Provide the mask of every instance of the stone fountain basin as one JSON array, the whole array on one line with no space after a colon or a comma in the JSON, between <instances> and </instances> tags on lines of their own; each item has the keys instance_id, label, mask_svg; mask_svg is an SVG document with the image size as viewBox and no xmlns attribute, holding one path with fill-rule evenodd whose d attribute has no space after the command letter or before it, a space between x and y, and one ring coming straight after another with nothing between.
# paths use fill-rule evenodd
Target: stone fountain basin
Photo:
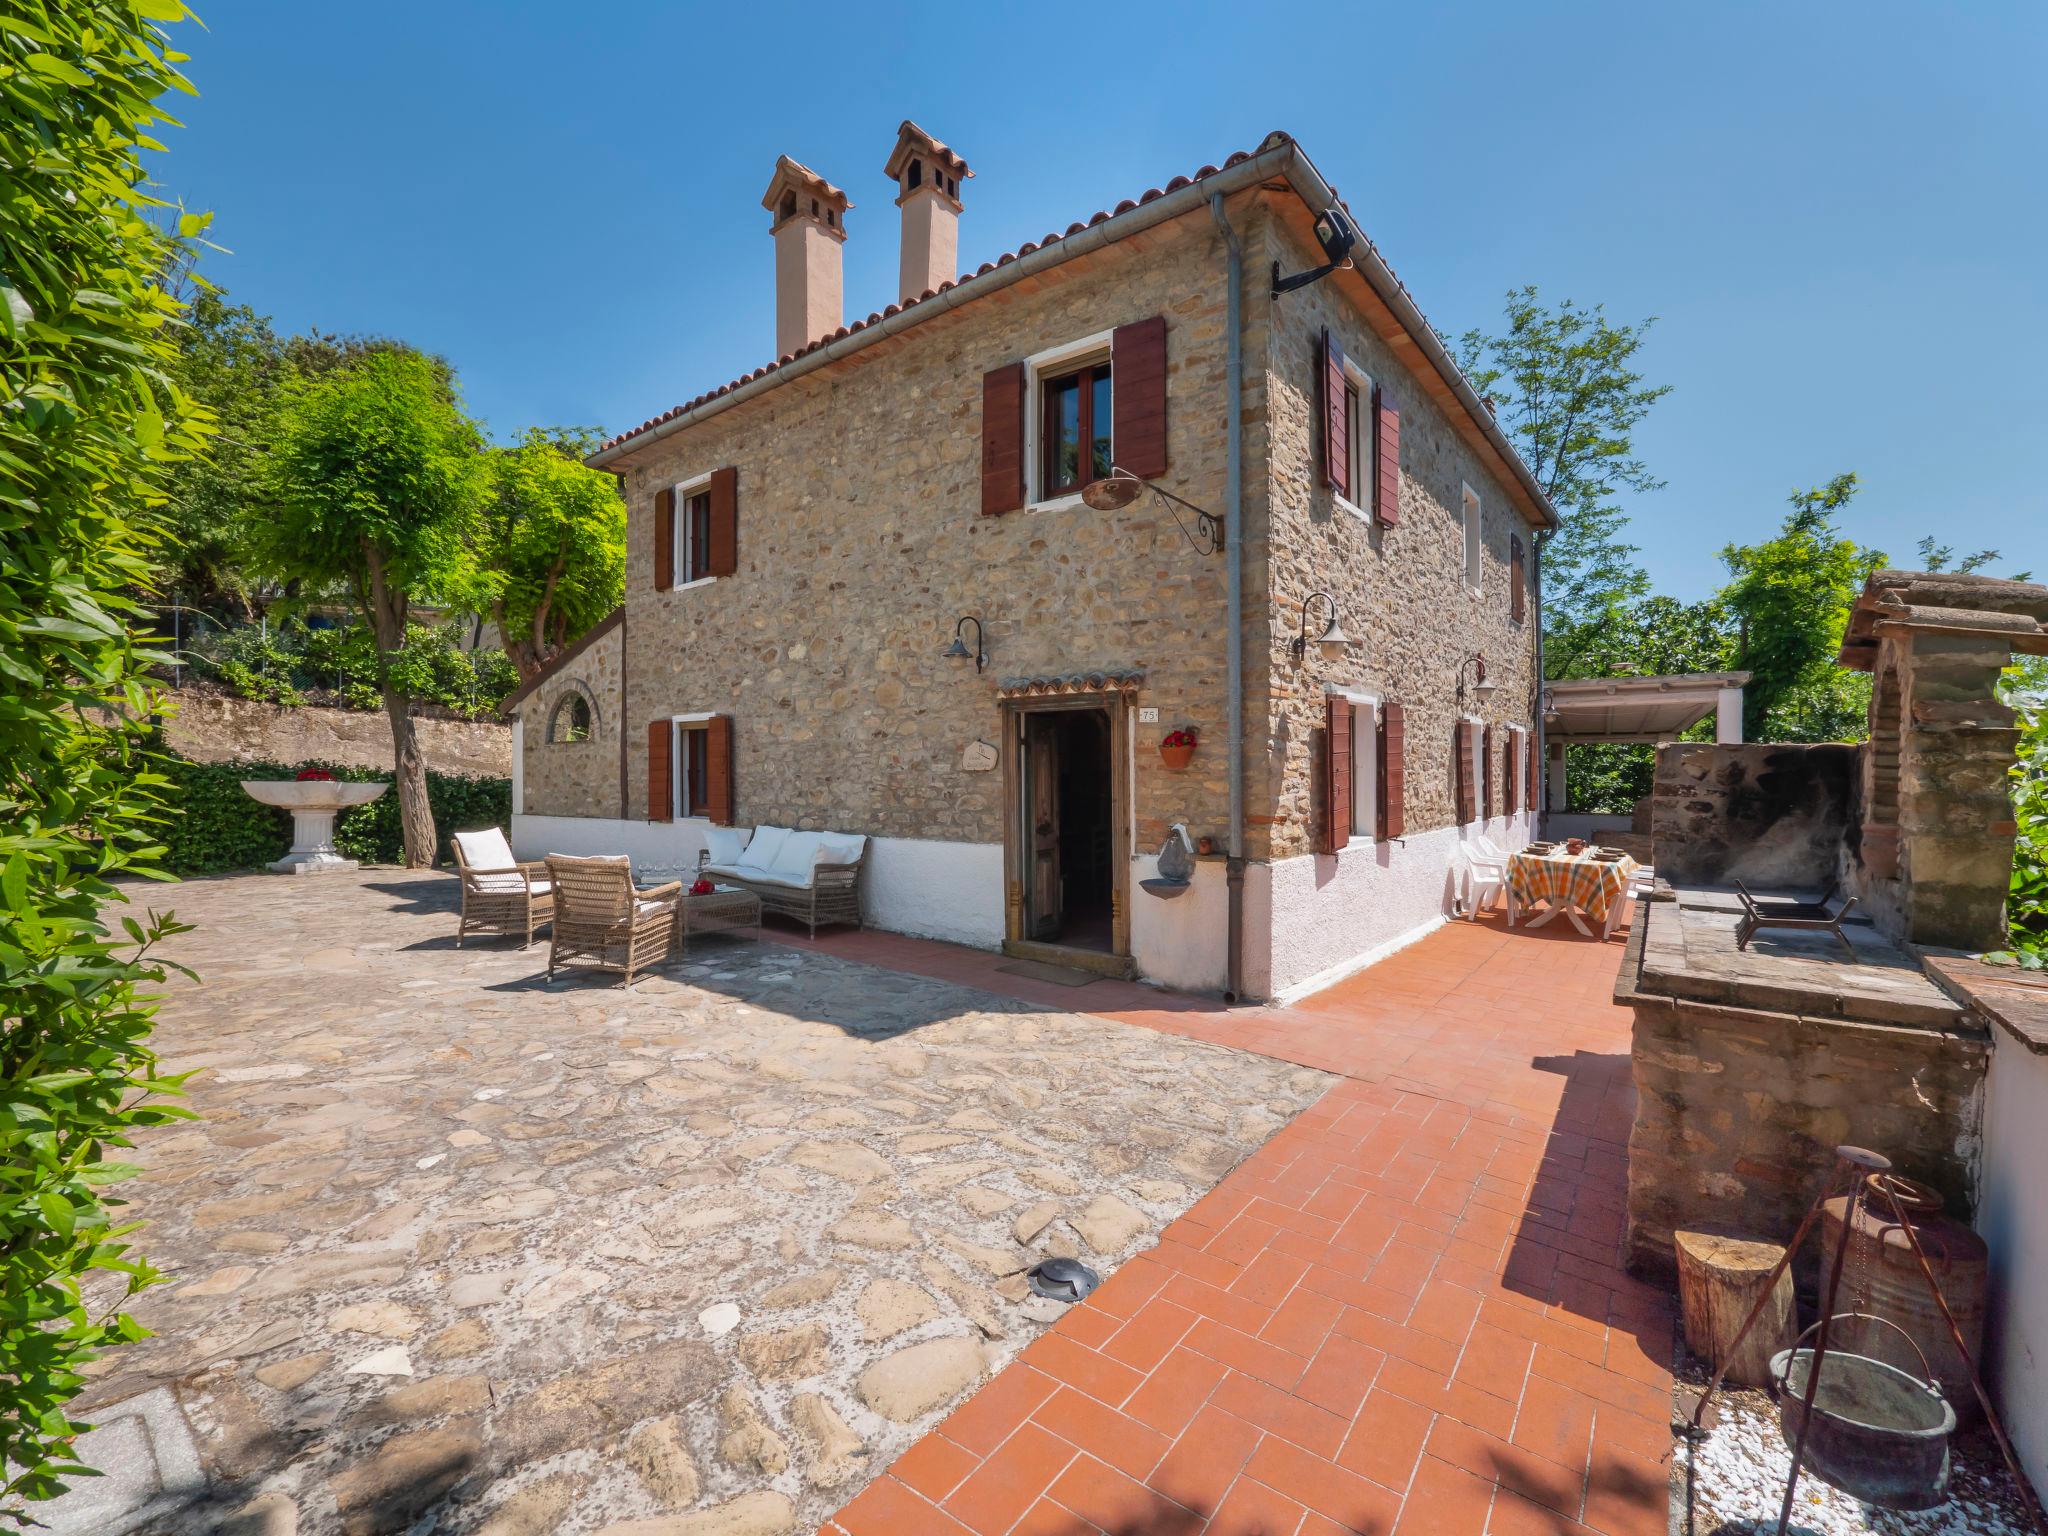
<instances>
[{"instance_id":1,"label":"stone fountain basin","mask_svg":"<svg viewBox=\"0 0 2048 1536\"><path fill-rule=\"evenodd\" d=\"M351 782L310 780L290 781L241 781L241 788L258 802L295 811L327 810L336 811L355 807L376 800L389 786L387 782Z\"/></svg>"}]
</instances>

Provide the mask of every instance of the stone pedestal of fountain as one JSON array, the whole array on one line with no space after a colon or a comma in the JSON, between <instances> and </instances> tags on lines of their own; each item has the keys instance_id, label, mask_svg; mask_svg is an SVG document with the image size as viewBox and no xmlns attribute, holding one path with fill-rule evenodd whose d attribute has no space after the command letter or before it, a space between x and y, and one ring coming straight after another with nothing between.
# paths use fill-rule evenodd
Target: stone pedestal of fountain
<instances>
[{"instance_id":1,"label":"stone pedestal of fountain","mask_svg":"<svg viewBox=\"0 0 2048 1536\"><path fill-rule=\"evenodd\" d=\"M297 780L293 781L242 781L241 788L259 803L289 809L294 817L294 839L290 853L267 867L273 872L297 875L314 875L358 870L358 862L338 854L332 841L337 812L374 801L390 786L384 782L344 782L329 780Z\"/></svg>"}]
</instances>

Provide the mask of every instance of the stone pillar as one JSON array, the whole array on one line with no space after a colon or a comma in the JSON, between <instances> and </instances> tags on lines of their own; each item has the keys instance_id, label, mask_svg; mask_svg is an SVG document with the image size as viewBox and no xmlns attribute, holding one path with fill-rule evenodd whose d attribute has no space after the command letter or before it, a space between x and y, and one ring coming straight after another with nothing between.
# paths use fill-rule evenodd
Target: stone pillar
<instances>
[{"instance_id":1,"label":"stone pillar","mask_svg":"<svg viewBox=\"0 0 2048 1536\"><path fill-rule=\"evenodd\" d=\"M1546 780L1546 810L1555 813L1563 813L1568 807L1568 791L1566 769L1566 744L1560 740L1547 743L1549 764Z\"/></svg>"},{"instance_id":2,"label":"stone pillar","mask_svg":"<svg viewBox=\"0 0 2048 1536\"><path fill-rule=\"evenodd\" d=\"M1743 715L1744 691L1740 685L1722 688L1718 691L1716 709L1716 742L1722 744L1735 744L1744 741Z\"/></svg>"}]
</instances>

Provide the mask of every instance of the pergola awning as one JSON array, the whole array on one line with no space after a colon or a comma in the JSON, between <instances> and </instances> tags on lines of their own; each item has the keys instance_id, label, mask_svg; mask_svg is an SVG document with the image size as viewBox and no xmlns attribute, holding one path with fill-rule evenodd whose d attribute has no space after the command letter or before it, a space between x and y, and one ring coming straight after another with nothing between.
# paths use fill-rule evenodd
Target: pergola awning
<instances>
[{"instance_id":1,"label":"pergola awning","mask_svg":"<svg viewBox=\"0 0 2048 1536\"><path fill-rule=\"evenodd\" d=\"M1547 743L1655 743L1675 740L1697 722L1714 715L1718 721L1717 740L1740 740L1741 691L1752 675L1746 672L1562 680L1546 684L1544 695L1544 732Z\"/></svg>"}]
</instances>

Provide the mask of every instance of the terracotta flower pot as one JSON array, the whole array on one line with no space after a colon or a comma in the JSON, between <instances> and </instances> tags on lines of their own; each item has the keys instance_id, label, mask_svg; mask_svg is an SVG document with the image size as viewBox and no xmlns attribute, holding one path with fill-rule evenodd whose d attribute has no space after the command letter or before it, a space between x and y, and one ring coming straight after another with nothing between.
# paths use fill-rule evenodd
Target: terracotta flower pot
<instances>
[{"instance_id":1,"label":"terracotta flower pot","mask_svg":"<svg viewBox=\"0 0 2048 1536\"><path fill-rule=\"evenodd\" d=\"M1168 745L1163 743L1159 749L1163 762L1169 769L1177 771L1185 769L1189 764L1196 750L1195 743Z\"/></svg>"}]
</instances>

